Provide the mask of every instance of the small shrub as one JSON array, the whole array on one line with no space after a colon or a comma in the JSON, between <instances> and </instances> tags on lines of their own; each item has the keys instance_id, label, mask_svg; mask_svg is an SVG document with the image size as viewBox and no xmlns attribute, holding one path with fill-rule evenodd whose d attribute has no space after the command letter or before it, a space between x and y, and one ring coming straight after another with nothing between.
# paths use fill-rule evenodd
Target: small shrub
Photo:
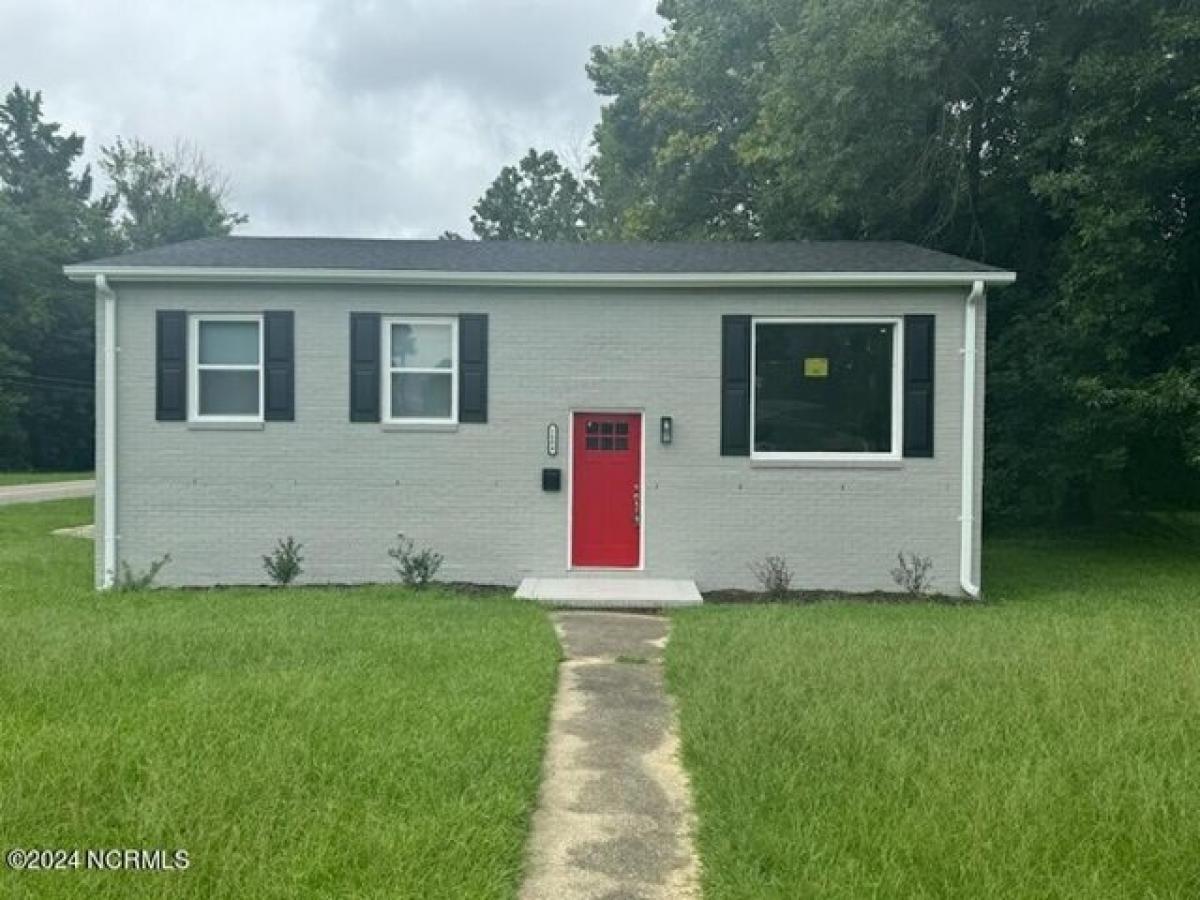
<instances>
[{"instance_id":1,"label":"small shrub","mask_svg":"<svg viewBox=\"0 0 1200 900\"><path fill-rule=\"evenodd\" d=\"M891 570L892 577L896 584L907 593L913 596L922 596L929 593L932 579L931 575L933 563L931 557L901 551L897 555L898 565Z\"/></svg>"},{"instance_id":2,"label":"small shrub","mask_svg":"<svg viewBox=\"0 0 1200 900\"><path fill-rule=\"evenodd\" d=\"M121 560L120 567L114 581L113 590L120 592L135 592L147 590L152 586L155 579L164 566L170 562L171 558L169 553L150 563L149 567L144 571L138 572L132 569L127 561Z\"/></svg>"},{"instance_id":3,"label":"small shrub","mask_svg":"<svg viewBox=\"0 0 1200 900\"><path fill-rule=\"evenodd\" d=\"M296 542L291 535L286 538L278 540L275 548L271 553L262 557L264 569L273 582L278 585L285 586L291 583L303 572L302 563L304 558L301 552L303 545Z\"/></svg>"},{"instance_id":4,"label":"small shrub","mask_svg":"<svg viewBox=\"0 0 1200 900\"><path fill-rule=\"evenodd\" d=\"M423 588L432 580L442 565L444 556L426 547L418 551L414 549L414 542L401 533L397 537L397 544L388 550L388 554L395 562L396 571L405 585L416 588Z\"/></svg>"},{"instance_id":5,"label":"small shrub","mask_svg":"<svg viewBox=\"0 0 1200 900\"><path fill-rule=\"evenodd\" d=\"M762 587L763 592L768 598L781 599L789 595L793 578L793 574L789 567L785 558L778 556L767 556L764 560L750 564L749 568Z\"/></svg>"}]
</instances>

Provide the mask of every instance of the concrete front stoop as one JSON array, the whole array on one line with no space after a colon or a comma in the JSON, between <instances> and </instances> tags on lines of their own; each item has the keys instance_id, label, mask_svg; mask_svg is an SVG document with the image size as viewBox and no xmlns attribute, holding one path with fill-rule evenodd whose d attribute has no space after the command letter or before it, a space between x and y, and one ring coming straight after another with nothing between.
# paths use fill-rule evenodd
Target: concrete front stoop
<instances>
[{"instance_id":1,"label":"concrete front stoop","mask_svg":"<svg viewBox=\"0 0 1200 900\"><path fill-rule=\"evenodd\" d=\"M516 597L536 600L554 606L596 609L660 609L701 604L702 599L695 582L687 579L648 578L628 576L608 576L579 574L568 577L532 577L523 579L516 591Z\"/></svg>"}]
</instances>

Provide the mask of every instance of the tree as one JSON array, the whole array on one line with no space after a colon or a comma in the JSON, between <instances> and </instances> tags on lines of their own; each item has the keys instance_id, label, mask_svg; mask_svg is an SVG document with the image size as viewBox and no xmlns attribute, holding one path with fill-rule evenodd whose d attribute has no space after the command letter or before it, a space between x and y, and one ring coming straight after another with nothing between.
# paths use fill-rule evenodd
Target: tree
<instances>
[{"instance_id":1,"label":"tree","mask_svg":"<svg viewBox=\"0 0 1200 900\"><path fill-rule=\"evenodd\" d=\"M595 213L590 183L582 182L563 165L553 151L539 152L531 148L516 166L505 166L474 208L471 223L476 235L483 240L540 240L579 241L586 237Z\"/></svg>"},{"instance_id":2,"label":"tree","mask_svg":"<svg viewBox=\"0 0 1200 900\"><path fill-rule=\"evenodd\" d=\"M108 200L116 214L115 228L127 249L140 249L202 237L229 234L233 228L247 221L247 217L228 208L228 181L213 169L196 149L186 144L178 144L169 156L136 139L127 141L119 137L112 146L102 148L100 165L113 184Z\"/></svg>"},{"instance_id":3,"label":"tree","mask_svg":"<svg viewBox=\"0 0 1200 900\"><path fill-rule=\"evenodd\" d=\"M589 169L597 206L591 235L643 239L902 239L1018 270L1019 284L994 293L989 303L988 501L989 514L1024 518L1083 517L1140 504L1200 501L1200 7L1188 0L732 0L662 0L665 34L593 51L588 71L604 104Z\"/></svg>"},{"instance_id":4,"label":"tree","mask_svg":"<svg viewBox=\"0 0 1200 900\"><path fill-rule=\"evenodd\" d=\"M102 164L115 181L112 191L94 199L91 172L80 164L85 140L78 134L64 134L59 124L45 121L42 95L15 85L0 105L0 468L84 469L92 465L94 437L94 301L91 287L69 283L62 273L63 265L174 240L225 233L245 219L226 208L223 181L194 153L165 157L140 142L118 143L104 154Z\"/></svg>"},{"instance_id":5,"label":"tree","mask_svg":"<svg viewBox=\"0 0 1200 900\"><path fill-rule=\"evenodd\" d=\"M61 265L116 249L108 230L106 207L89 202L93 182L87 169L74 174L84 143L78 134L62 134L59 125L43 121L42 95L15 86L0 105L0 467L36 466L82 468L90 464L93 382L90 293L65 281Z\"/></svg>"},{"instance_id":6,"label":"tree","mask_svg":"<svg viewBox=\"0 0 1200 900\"><path fill-rule=\"evenodd\" d=\"M762 84L759 59L770 29L770 21L742 0L688 4L665 0L658 9L673 25L665 40L640 35L616 48L595 47L587 70L599 94L609 98L595 132L596 155L591 166L601 221L611 237L631 239L748 239L760 236L750 202L753 187L748 170L737 160L737 143L748 123L752 122Z\"/></svg>"},{"instance_id":7,"label":"tree","mask_svg":"<svg viewBox=\"0 0 1200 900\"><path fill-rule=\"evenodd\" d=\"M1179 2L1112 2L1061 24L1069 39L1057 53L1068 60L1070 101L1063 130L1046 129L1057 164L1030 175L1031 188L1062 232L1052 263L1051 345L1062 362L1063 415L1051 432L1063 478L1058 489L1067 508L1087 510L1146 498L1193 502L1200 498L1196 476L1200 462L1200 170L1200 7ZM1009 441L997 422L1005 462L1024 477L1036 477L1038 462ZM998 361L1018 363L1019 349L1006 342ZM1046 316L1025 311L1021 321L1042 322ZM1038 86L1053 75L1038 71Z\"/></svg>"}]
</instances>

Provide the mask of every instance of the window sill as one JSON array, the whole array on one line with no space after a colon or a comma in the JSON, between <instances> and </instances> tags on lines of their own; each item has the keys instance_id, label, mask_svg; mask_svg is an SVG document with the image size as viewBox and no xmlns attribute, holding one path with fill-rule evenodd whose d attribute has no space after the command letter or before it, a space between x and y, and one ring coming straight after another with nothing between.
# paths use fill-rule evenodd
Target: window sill
<instances>
[{"instance_id":1,"label":"window sill","mask_svg":"<svg viewBox=\"0 0 1200 900\"><path fill-rule=\"evenodd\" d=\"M189 430L204 431L260 431L265 429L265 421L247 421L243 422L235 421L228 422L212 421L190 421L186 424Z\"/></svg>"},{"instance_id":2,"label":"window sill","mask_svg":"<svg viewBox=\"0 0 1200 900\"><path fill-rule=\"evenodd\" d=\"M768 469L775 468L843 469L902 469L905 465L905 459L880 459L864 460L842 459L758 459L751 457L750 462L751 467Z\"/></svg>"},{"instance_id":3,"label":"window sill","mask_svg":"<svg viewBox=\"0 0 1200 900\"><path fill-rule=\"evenodd\" d=\"M386 422L379 426L383 432L458 432L459 424L454 422L440 423L420 423Z\"/></svg>"}]
</instances>

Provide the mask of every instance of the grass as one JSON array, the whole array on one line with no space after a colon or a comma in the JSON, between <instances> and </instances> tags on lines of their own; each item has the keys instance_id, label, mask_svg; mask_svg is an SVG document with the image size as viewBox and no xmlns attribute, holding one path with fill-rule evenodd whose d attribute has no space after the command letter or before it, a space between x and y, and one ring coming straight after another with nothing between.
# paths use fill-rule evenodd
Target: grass
<instances>
[{"instance_id":1,"label":"grass","mask_svg":"<svg viewBox=\"0 0 1200 900\"><path fill-rule=\"evenodd\" d=\"M806 607L718 607L679 611L667 653L668 683L679 701L684 755L696 796L706 898L1010 897L1014 898L1200 897L1200 542L1195 528L1183 534L1066 540L1049 537L989 541L985 582L993 602L984 606L820 604Z\"/></svg>"},{"instance_id":2,"label":"grass","mask_svg":"<svg viewBox=\"0 0 1200 900\"><path fill-rule=\"evenodd\" d=\"M90 479L94 477L94 473L90 471L58 472L34 471L0 471L0 487L29 484L35 484L51 482Z\"/></svg>"},{"instance_id":3,"label":"grass","mask_svg":"<svg viewBox=\"0 0 1200 900\"><path fill-rule=\"evenodd\" d=\"M50 529L90 520L88 500L0 508L0 839L0 847L185 848L192 864L184 873L10 872L0 863L0 895L72 897L513 897L519 880L524 840L534 799L559 650L552 629L541 610L508 599L471 600L433 592L420 596L397 588L181 591L99 596L90 590L90 542L49 536Z\"/></svg>"}]
</instances>

